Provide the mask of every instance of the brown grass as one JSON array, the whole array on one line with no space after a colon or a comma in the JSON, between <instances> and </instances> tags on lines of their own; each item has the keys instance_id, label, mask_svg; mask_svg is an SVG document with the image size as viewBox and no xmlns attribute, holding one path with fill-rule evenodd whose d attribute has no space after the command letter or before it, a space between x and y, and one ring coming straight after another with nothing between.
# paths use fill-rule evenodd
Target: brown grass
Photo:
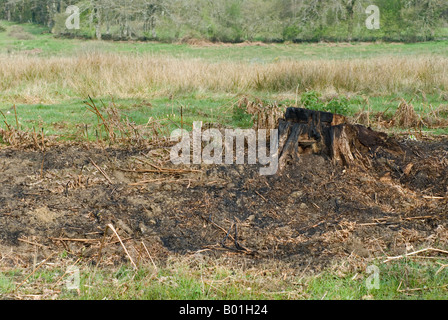
<instances>
[{"instance_id":1,"label":"brown grass","mask_svg":"<svg viewBox=\"0 0 448 320\"><path fill-rule=\"evenodd\" d=\"M87 109L97 117L97 126L96 130L97 136L97 140L103 140L107 141L111 144L119 144L139 146L143 146L149 144L163 144L167 143L168 129L161 124L161 120L156 120L150 117L145 125L138 125L132 121L126 116L122 115L121 113L113 102L107 106L101 101L102 106L100 110L90 96L88 101L85 102ZM88 140L88 135L86 130L86 137ZM104 138L103 132L105 132L105 136Z\"/></svg>"},{"instance_id":2,"label":"brown grass","mask_svg":"<svg viewBox=\"0 0 448 320\"><path fill-rule=\"evenodd\" d=\"M59 57L43 58L35 56L0 56L0 89L3 94L0 102L15 103L42 103L77 97L114 95L123 98L137 98L195 92L204 93L245 93L257 90L280 93L294 93L308 89L318 90L322 92L332 91L343 92L363 92L379 94L389 94L420 91L428 92L436 91L446 91L448 87L448 58L436 57L420 57L410 58L384 57L380 58L344 60L281 61L264 64L249 64L242 62L222 62L214 63L198 59L174 58L146 55L141 56L107 53L89 53L74 57Z\"/></svg>"},{"instance_id":3,"label":"brown grass","mask_svg":"<svg viewBox=\"0 0 448 320\"><path fill-rule=\"evenodd\" d=\"M53 138L46 137L43 130L36 132L36 128L33 128L33 131L29 131L23 130L19 123L18 119L17 110L14 104L13 108L15 116L15 125L9 123L4 113L0 110L0 117L1 121L5 124L5 130L0 126L0 142L6 143L11 146L15 147L32 148L39 150L44 151L46 146L50 144L50 142L54 140Z\"/></svg>"},{"instance_id":4,"label":"brown grass","mask_svg":"<svg viewBox=\"0 0 448 320\"><path fill-rule=\"evenodd\" d=\"M423 123L419 115L416 113L412 104L402 99L402 100L395 114L395 120L397 125L403 128L417 128L422 127Z\"/></svg>"},{"instance_id":5,"label":"brown grass","mask_svg":"<svg viewBox=\"0 0 448 320\"><path fill-rule=\"evenodd\" d=\"M265 46L263 47L269 46L269 44L258 41L246 41L238 43L234 43L214 42L210 41L210 40L191 37L185 37L176 42L179 44L185 44L196 47L237 47L260 46Z\"/></svg>"}]
</instances>

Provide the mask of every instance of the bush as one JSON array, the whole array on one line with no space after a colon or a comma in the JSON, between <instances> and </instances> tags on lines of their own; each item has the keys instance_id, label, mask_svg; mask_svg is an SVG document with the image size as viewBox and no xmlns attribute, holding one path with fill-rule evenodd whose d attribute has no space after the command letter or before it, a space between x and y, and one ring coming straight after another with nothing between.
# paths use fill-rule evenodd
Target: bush
<instances>
[{"instance_id":1,"label":"bush","mask_svg":"<svg viewBox=\"0 0 448 320\"><path fill-rule=\"evenodd\" d=\"M323 110L323 109L325 105L321 102L320 98L320 94L316 91L310 90L302 94L301 99L302 105L306 108L314 110Z\"/></svg>"},{"instance_id":2,"label":"bush","mask_svg":"<svg viewBox=\"0 0 448 320\"><path fill-rule=\"evenodd\" d=\"M284 28L282 34L284 42L285 41L295 41L298 37L300 33L300 29L295 25L289 25Z\"/></svg>"}]
</instances>

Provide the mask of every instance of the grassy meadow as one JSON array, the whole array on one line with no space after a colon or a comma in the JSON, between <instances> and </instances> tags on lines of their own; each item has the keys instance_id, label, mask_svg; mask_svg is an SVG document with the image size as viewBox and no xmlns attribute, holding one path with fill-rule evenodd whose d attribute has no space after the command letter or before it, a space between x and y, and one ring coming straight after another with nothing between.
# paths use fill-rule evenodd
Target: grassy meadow
<instances>
[{"instance_id":1,"label":"grassy meadow","mask_svg":"<svg viewBox=\"0 0 448 320\"><path fill-rule=\"evenodd\" d=\"M77 126L95 123L95 117L86 115L85 100L90 97L107 105L114 101L119 108L136 123L146 123L149 117L160 119L171 117L170 123L180 121L180 107L184 110L187 124L197 119L232 126L244 125L245 121L234 121L232 106L245 96L286 105L301 105L303 94L308 91L316 92L324 102L341 96L346 100L342 113L352 116L365 109L372 113L383 112L392 116L402 100L411 101L417 113L423 116L428 115L446 116L448 95L448 60L447 41L413 44L387 43L247 44L214 44L201 41L184 44L170 44L145 42L113 42L71 39L56 39L42 28L31 25L16 26L2 21L6 31L0 33L0 108L9 123L15 122L15 115L12 111L15 104L20 124L23 128L42 127L48 133L71 139L78 136ZM447 133L445 128L425 129L437 133Z\"/></svg>"}]
</instances>

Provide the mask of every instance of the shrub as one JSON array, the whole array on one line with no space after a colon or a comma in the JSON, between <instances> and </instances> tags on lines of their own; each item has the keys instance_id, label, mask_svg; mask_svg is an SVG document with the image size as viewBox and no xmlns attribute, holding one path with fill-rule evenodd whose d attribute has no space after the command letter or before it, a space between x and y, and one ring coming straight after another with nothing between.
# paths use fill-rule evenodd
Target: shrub
<instances>
[{"instance_id":1,"label":"shrub","mask_svg":"<svg viewBox=\"0 0 448 320\"><path fill-rule=\"evenodd\" d=\"M289 25L284 28L282 34L284 42L285 41L293 41L297 39L300 33L300 29L295 25Z\"/></svg>"},{"instance_id":2,"label":"shrub","mask_svg":"<svg viewBox=\"0 0 448 320\"><path fill-rule=\"evenodd\" d=\"M327 102L323 102L319 93L315 91L311 90L306 92L302 94L301 99L302 105L306 108L319 111L324 111L331 112L337 114L346 115L349 111L349 99L344 96L338 96L331 99Z\"/></svg>"},{"instance_id":3,"label":"shrub","mask_svg":"<svg viewBox=\"0 0 448 320\"><path fill-rule=\"evenodd\" d=\"M301 99L302 105L306 108L316 110L321 110L324 108L324 104L321 102L319 93L313 90L309 90L311 91L307 91L302 94Z\"/></svg>"},{"instance_id":4,"label":"shrub","mask_svg":"<svg viewBox=\"0 0 448 320\"><path fill-rule=\"evenodd\" d=\"M327 111L331 112L335 114L343 114L341 115L347 114L349 110L348 106L349 100L344 96L340 96L338 97L333 99L328 102L326 106Z\"/></svg>"}]
</instances>

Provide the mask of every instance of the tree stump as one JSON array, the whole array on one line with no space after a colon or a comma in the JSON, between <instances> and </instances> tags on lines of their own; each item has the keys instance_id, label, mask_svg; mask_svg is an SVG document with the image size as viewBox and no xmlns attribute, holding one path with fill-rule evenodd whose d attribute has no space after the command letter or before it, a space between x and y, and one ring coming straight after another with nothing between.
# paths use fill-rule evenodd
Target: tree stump
<instances>
[{"instance_id":1,"label":"tree stump","mask_svg":"<svg viewBox=\"0 0 448 320\"><path fill-rule=\"evenodd\" d=\"M328 112L324 112L300 108L288 108L285 113L284 119L279 119L279 165L281 170L286 164L296 162L301 155L310 154L319 154L329 158L335 163L340 165L349 166L364 159L367 154L372 154L379 147L386 149L390 152L396 154L404 153L399 145L385 133L377 132L363 126L350 124L344 116Z\"/></svg>"}]
</instances>

